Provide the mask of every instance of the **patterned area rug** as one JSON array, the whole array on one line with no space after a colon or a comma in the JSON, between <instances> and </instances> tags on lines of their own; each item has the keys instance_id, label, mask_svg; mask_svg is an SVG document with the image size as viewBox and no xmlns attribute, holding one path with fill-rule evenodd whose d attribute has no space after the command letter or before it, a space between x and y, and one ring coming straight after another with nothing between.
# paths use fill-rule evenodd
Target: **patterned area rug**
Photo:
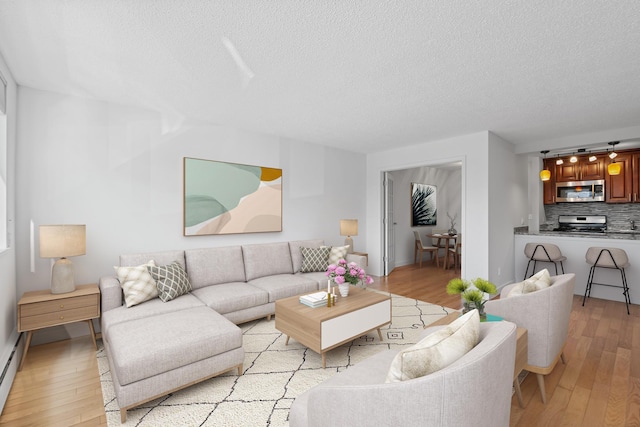
<instances>
[{"instance_id":1,"label":"patterned area rug","mask_svg":"<svg viewBox=\"0 0 640 427\"><path fill-rule=\"evenodd\" d=\"M382 329L383 341L380 341L376 331L328 352L326 356L326 369L322 369L320 355L306 348L293 339L285 346L285 336L275 329L275 322L264 319L239 325L243 331L243 344L245 351L244 373L241 377L231 373L222 375L150 402L128 412L126 424L120 424L120 413L115 397L106 354L101 345L97 355L105 409L109 426L273 426L288 426L289 408L296 397L324 380L374 354L387 349L398 349L417 342L424 326L456 310L392 294L392 324Z\"/></svg>"}]
</instances>

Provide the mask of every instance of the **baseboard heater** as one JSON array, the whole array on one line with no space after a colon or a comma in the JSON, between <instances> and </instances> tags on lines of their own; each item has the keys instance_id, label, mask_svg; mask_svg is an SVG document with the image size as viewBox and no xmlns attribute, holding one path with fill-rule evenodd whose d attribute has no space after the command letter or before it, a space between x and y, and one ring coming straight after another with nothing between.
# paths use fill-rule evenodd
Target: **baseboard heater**
<instances>
[{"instance_id":1,"label":"baseboard heater","mask_svg":"<svg viewBox=\"0 0 640 427\"><path fill-rule=\"evenodd\" d=\"M19 363L16 356L18 353L18 348L20 341L22 337L22 333L19 333L15 344L3 368L2 373L0 376L0 413L3 408L10 389L16 374L17 370L17 366L16 364L15 369L11 369L11 365L15 359L15 364Z\"/></svg>"}]
</instances>

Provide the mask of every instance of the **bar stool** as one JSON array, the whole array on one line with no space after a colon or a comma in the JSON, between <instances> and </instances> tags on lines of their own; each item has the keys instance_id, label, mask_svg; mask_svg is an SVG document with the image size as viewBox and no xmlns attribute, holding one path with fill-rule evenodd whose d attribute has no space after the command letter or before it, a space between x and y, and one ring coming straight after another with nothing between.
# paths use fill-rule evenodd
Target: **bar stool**
<instances>
[{"instance_id":1,"label":"bar stool","mask_svg":"<svg viewBox=\"0 0 640 427\"><path fill-rule=\"evenodd\" d=\"M529 267L532 261L534 262L533 267L533 271L529 277L533 275L535 272L537 262L549 262L554 263L556 275L558 275L557 263L560 263L563 275L564 271L563 263L567 258L563 256L558 246L554 244L546 243L527 243L524 249L525 254L529 259L523 280L526 280Z\"/></svg>"},{"instance_id":2,"label":"bar stool","mask_svg":"<svg viewBox=\"0 0 640 427\"><path fill-rule=\"evenodd\" d=\"M598 285L622 288L628 315L630 314L629 309L630 300L628 284L626 279L625 268L629 266L628 257L624 250L617 248L589 247L585 256L587 263L591 265L587 285L583 299L582 307L584 306L586 298L591 296L590 295L592 285ZM594 282L594 274L596 268L606 268L619 270L621 274L622 286L618 285L599 283Z\"/></svg>"}]
</instances>

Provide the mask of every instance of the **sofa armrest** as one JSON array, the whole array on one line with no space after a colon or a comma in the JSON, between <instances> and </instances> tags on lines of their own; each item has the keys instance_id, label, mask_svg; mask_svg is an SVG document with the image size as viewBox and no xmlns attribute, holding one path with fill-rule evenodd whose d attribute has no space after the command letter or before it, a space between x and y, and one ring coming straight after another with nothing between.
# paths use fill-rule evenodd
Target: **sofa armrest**
<instances>
[{"instance_id":1,"label":"sofa armrest","mask_svg":"<svg viewBox=\"0 0 640 427\"><path fill-rule=\"evenodd\" d=\"M122 306L123 298L122 289L119 280L114 276L107 276L100 278L99 285L101 296L101 312L103 313L112 309Z\"/></svg>"}]
</instances>

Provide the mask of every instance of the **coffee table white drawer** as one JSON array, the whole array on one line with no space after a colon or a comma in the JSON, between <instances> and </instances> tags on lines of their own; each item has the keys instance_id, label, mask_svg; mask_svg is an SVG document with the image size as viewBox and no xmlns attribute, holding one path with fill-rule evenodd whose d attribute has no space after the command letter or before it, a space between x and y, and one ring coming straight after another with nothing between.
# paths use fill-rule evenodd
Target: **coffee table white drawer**
<instances>
[{"instance_id":1,"label":"coffee table white drawer","mask_svg":"<svg viewBox=\"0 0 640 427\"><path fill-rule=\"evenodd\" d=\"M377 328L391 321L391 300L389 299L370 306L333 318L323 321L321 325L321 349L324 350L344 341L355 338L369 331Z\"/></svg>"}]
</instances>

